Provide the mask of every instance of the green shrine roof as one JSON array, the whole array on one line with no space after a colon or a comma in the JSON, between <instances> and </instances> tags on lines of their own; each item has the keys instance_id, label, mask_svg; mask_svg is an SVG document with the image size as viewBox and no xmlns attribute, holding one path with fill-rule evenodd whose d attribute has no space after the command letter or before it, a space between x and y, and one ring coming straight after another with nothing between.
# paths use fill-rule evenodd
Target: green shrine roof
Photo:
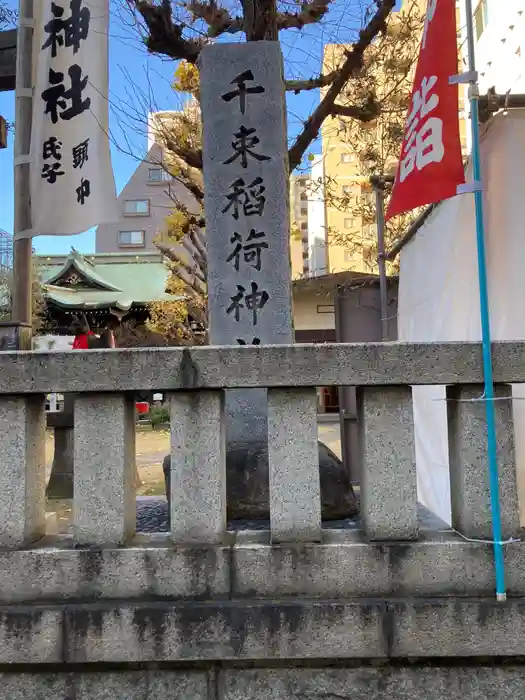
<instances>
[{"instance_id":1,"label":"green shrine roof","mask_svg":"<svg viewBox=\"0 0 525 700\"><path fill-rule=\"evenodd\" d=\"M126 311L133 305L143 305L153 301L174 300L173 295L166 294L165 289L168 272L160 253L82 255L73 249L69 256L36 256L38 266L45 296L48 300L65 309L79 309L86 310L111 307Z\"/></svg>"}]
</instances>

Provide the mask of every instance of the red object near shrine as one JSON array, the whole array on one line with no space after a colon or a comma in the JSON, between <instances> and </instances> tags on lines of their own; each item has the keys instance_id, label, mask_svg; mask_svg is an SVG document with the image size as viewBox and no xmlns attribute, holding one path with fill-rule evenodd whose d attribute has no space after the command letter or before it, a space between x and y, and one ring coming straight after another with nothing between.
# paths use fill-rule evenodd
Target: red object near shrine
<instances>
[{"instance_id":1,"label":"red object near shrine","mask_svg":"<svg viewBox=\"0 0 525 700\"><path fill-rule=\"evenodd\" d=\"M147 402L137 402L136 405L136 409L138 414L141 415L147 414L149 411L149 403Z\"/></svg>"}]
</instances>

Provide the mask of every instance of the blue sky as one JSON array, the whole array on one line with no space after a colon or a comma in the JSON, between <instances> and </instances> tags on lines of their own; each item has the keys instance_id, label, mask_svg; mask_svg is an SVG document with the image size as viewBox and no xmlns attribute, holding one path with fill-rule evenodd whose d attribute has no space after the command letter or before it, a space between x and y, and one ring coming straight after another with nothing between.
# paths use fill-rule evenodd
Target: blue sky
<instances>
[{"instance_id":1,"label":"blue sky","mask_svg":"<svg viewBox=\"0 0 525 700\"><path fill-rule=\"evenodd\" d=\"M111 0L110 39L110 126L112 159L117 191L121 191L146 151L145 114L151 109L178 109L181 104L181 96L174 93L170 85L177 63L147 53L125 7L125 0ZM319 25L313 25L302 32L291 30L282 33L281 41L287 76L292 78L310 77L319 73L323 44L328 43L345 43L355 38L365 3L361 0L335 0L326 21ZM0 179L2 194L0 202L0 227L12 233L13 225L13 139L11 135L8 149L0 150ZM73 237L34 237L34 247L38 253L67 253L73 244L80 252L94 252L94 230ZM302 124L319 100L318 90L288 96L288 127L290 140L298 132ZM14 121L14 93L0 92L0 113L9 121ZM13 7L18 4L17 0L7 0L7 4ZM319 146L313 145L312 151L318 150Z\"/></svg>"}]
</instances>

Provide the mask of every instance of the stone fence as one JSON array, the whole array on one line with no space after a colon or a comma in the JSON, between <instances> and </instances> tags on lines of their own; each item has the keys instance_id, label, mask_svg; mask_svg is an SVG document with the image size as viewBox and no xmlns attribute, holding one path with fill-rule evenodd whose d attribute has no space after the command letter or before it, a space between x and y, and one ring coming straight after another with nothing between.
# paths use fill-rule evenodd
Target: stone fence
<instances>
[{"instance_id":1,"label":"stone fence","mask_svg":"<svg viewBox=\"0 0 525 700\"><path fill-rule=\"evenodd\" d=\"M234 347L92 351L81 353L0 353L0 697L67 698L214 700L396 698L521 698L525 672L521 659L525 645L525 542L520 542L510 383L525 383L525 343L494 344L494 372L497 396L496 413L504 537L515 538L505 548L508 602L495 603L489 504L483 401L464 401L482 395L482 348L476 344L394 344ZM268 388L270 525L261 531L227 529L223 389ZM357 527L341 530L321 522L315 386L357 386L362 450L361 515ZM135 536L133 393L141 389L168 392L171 411L171 533ZM453 526L465 536L445 527L433 532L418 516L410 385L447 385ZM52 391L75 394L73 535L45 536L44 396ZM508 661L504 667L492 668L499 658Z\"/></svg>"},{"instance_id":2,"label":"stone fence","mask_svg":"<svg viewBox=\"0 0 525 700\"><path fill-rule=\"evenodd\" d=\"M51 354L35 353L0 353L0 460L0 544L8 549L25 546L42 536L45 519L44 480L44 397L48 392L75 393L73 538L75 545L126 545L135 535L135 432L133 392L148 389L168 392L171 410L171 539L176 544L222 544L226 535L226 493L223 389L267 387L271 539L273 543L321 541L321 520L315 387L335 385L360 386L358 404L362 456L361 515L363 531L369 540L415 540L418 536L418 521L413 426L410 384L449 384L448 409L451 471L456 525L468 536L491 537L486 478L484 404L460 401L482 394L481 348L474 344L423 345L394 343L390 344L153 349ZM511 401L496 403L499 432L504 534L513 534L518 526L512 431ZM507 343L495 346L494 369L498 395L510 396L508 383L525 381L525 352L521 344Z\"/></svg>"}]
</instances>

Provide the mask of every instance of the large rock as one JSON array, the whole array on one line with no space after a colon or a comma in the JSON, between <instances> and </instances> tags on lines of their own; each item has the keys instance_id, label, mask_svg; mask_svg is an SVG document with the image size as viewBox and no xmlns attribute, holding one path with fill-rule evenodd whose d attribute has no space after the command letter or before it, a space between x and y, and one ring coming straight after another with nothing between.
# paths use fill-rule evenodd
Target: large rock
<instances>
[{"instance_id":1,"label":"large rock","mask_svg":"<svg viewBox=\"0 0 525 700\"><path fill-rule=\"evenodd\" d=\"M323 443L319 441L320 482L322 506L322 519L329 521L355 517L359 511L358 503L347 473L341 460Z\"/></svg>"},{"instance_id":2,"label":"large rock","mask_svg":"<svg viewBox=\"0 0 525 700\"><path fill-rule=\"evenodd\" d=\"M230 446L227 459L227 496L228 520L247 519L269 519L269 479L266 458L267 451L266 446L249 443ZM354 517L358 512L358 505L350 482L340 459L323 443L319 442L320 482L323 520L339 520ZM166 455L163 462L163 467L168 498L170 493L170 455Z\"/></svg>"}]
</instances>

